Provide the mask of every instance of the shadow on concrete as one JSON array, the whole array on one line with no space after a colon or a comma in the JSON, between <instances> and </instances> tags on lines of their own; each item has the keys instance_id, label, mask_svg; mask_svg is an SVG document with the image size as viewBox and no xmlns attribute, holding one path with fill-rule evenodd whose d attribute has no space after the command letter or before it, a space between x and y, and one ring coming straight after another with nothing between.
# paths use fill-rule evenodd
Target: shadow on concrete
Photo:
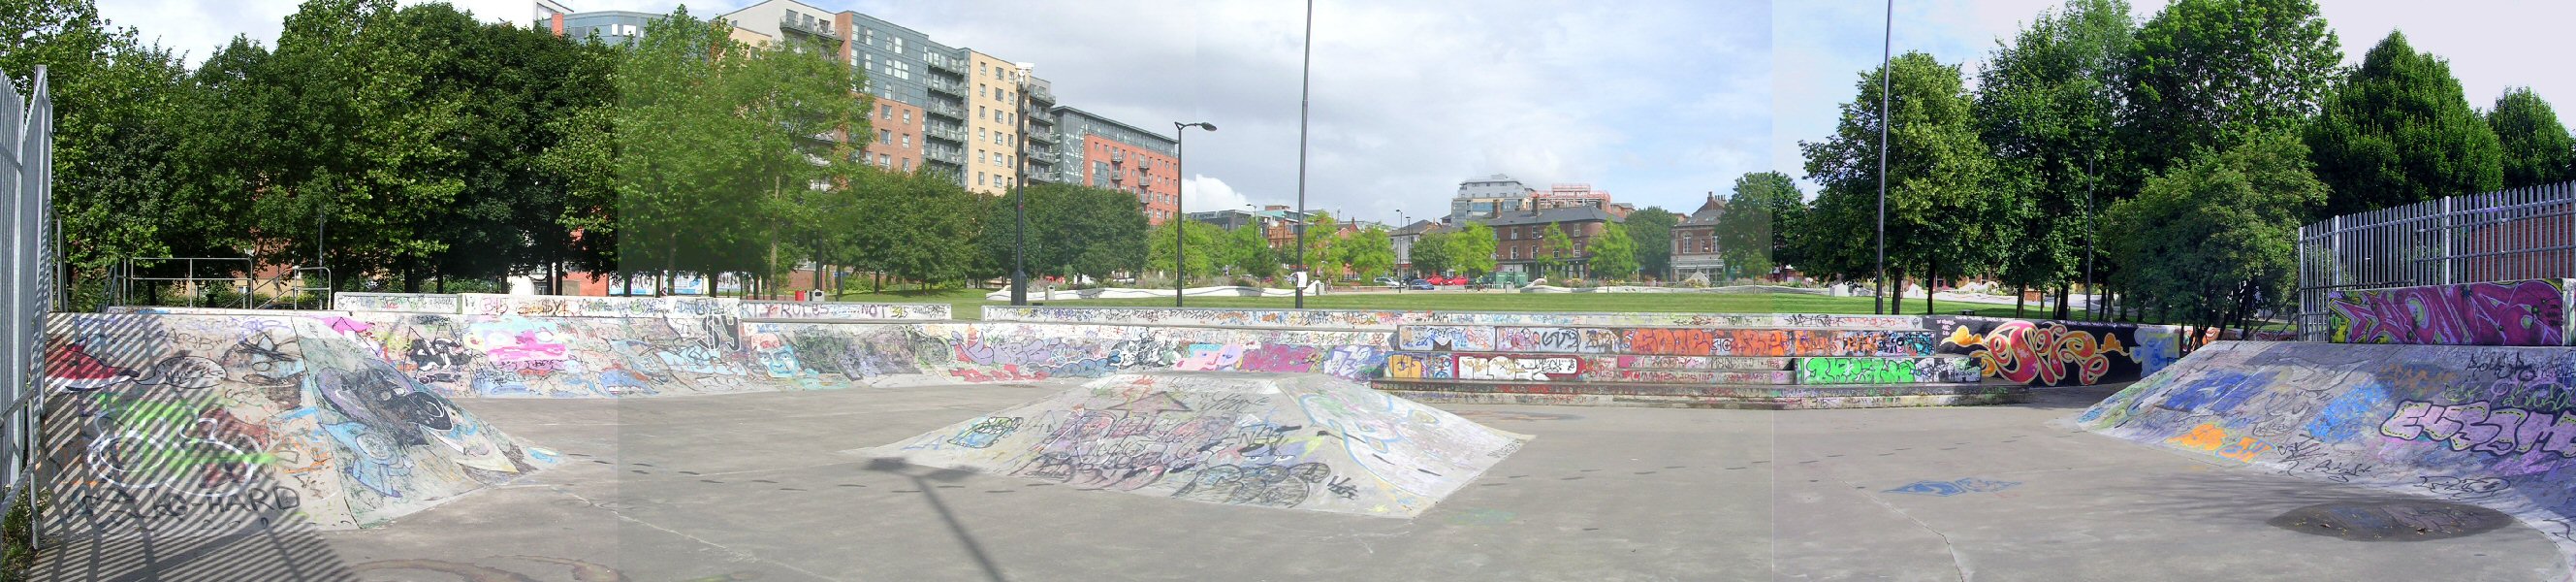
<instances>
[{"instance_id":1,"label":"shadow on concrete","mask_svg":"<svg viewBox=\"0 0 2576 582\"><path fill-rule=\"evenodd\" d=\"M895 474L909 478L963 547L973 558L989 579L995 582L1007 582L1006 578L979 542L939 497L936 489L930 482L957 482L972 476L973 472L955 469L924 468L929 471L918 474L907 470L916 466L898 459L888 458L873 458L864 466L866 470Z\"/></svg>"},{"instance_id":2,"label":"shadow on concrete","mask_svg":"<svg viewBox=\"0 0 2576 582\"><path fill-rule=\"evenodd\" d=\"M2090 407L2110 397L2130 384L2122 383L2109 385L2062 387L2034 387L2028 402L2000 405L2007 407L2049 410L2079 411Z\"/></svg>"}]
</instances>

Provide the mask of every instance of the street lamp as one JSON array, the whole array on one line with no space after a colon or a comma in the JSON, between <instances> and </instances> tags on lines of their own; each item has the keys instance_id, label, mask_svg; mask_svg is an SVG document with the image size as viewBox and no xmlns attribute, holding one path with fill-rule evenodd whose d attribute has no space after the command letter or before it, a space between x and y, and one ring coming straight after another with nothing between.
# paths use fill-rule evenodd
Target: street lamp
<instances>
[{"instance_id":1,"label":"street lamp","mask_svg":"<svg viewBox=\"0 0 2576 582\"><path fill-rule=\"evenodd\" d=\"M1313 12L1314 0L1307 0L1306 6L1304 38L1301 42L1303 53L1301 68L1300 137L1298 160L1298 204L1299 220L1296 227L1297 253L1296 272L1302 274L1306 270L1305 216L1306 166L1308 121L1310 113L1311 60ZM1305 287L1303 280L1295 282L1295 308L1304 309Z\"/></svg>"},{"instance_id":2,"label":"street lamp","mask_svg":"<svg viewBox=\"0 0 2576 582\"><path fill-rule=\"evenodd\" d=\"M1014 270L1012 275L1010 300L1012 306L1024 306L1028 305L1025 290L1027 280L1024 265L1025 237L1026 224L1025 217L1025 186L1011 188L1015 197L1014 208L1016 226L1014 246Z\"/></svg>"},{"instance_id":3,"label":"street lamp","mask_svg":"<svg viewBox=\"0 0 2576 582\"><path fill-rule=\"evenodd\" d=\"M1176 193L1174 221L1175 235L1175 307L1183 307L1186 279L1184 267L1185 261L1185 246L1186 216L1183 206L1185 199L1184 187L1187 176L1185 169L1185 136L1188 129L1196 127L1212 132L1217 130L1217 126L1207 122L1184 123L1175 121L1176 135L1175 159L1176 163Z\"/></svg>"},{"instance_id":4,"label":"street lamp","mask_svg":"<svg viewBox=\"0 0 2576 582\"><path fill-rule=\"evenodd\" d=\"M1879 118L1880 131L1878 184L1879 188L1877 215L1877 279L1882 290L1876 296L1877 307L1875 313L1883 315L1892 313L1886 297L1887 289L1885 258L1886 250L1885 240L1887 149L1888 126L1892 123L1890 116L1890 90L1892 75L1892 20L1893 0L1888 0L1883 44L1882 77L1882 106ZM1893 285L1898 295L1897 309L1901 309L1902 297L1902 282ZM1927 272L1927 310L1929 303L1929 295L1933 290L1932 280Z\"/></svg>"}]
</instances>

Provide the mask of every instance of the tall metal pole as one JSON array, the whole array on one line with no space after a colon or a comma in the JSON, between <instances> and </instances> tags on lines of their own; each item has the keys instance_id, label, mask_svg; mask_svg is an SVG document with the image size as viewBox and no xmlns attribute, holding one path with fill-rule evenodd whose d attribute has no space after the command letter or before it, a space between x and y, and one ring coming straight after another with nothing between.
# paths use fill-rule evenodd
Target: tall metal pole
<instances>
[{"instance_id":1,"label":"tall metal pole","mask_svg":"<svg viewBox=\"0 0 2576 582\"><path fill-rule=\"evenodd\" d=\"M1015 231L1014 254L1014 269L1012 277L1011 305L1024 306L1028 304L1025 289L1027 281L1024 262L1026 219L1025 221L1025 198L1026 186L1014 188Z\"/></svg>"},{"instance_id":2,"label":"tall metal pole","mask_svg":"<svg viewBox=\"0 0 2576 582\"><path fill-rule=\"evenodd\" d=\"M1296 229L1297 247L1296 272L1301 275L1295 283L1295 308L1304 309L1306 260L1306 242L1305 231L1307 219L1305 191L1306 179L1307 134L1310 98L1313 9L1313 0L1307 0L1306 5L1306 18L1303 45L1304 54L1301 69L1300 138L1298 161L1298 208L1299 216Z\"/></svg>"},{"instance_id":3,"label":"tall metal pole","mask_svg":"<svg viewBox=\"0 0 2576 582\"><path fill-rule=\"evenodd\" d=\"M1890 288L1901 294L1902 282L1891 284L1887 281L1885 236L1888 126L1893 122L1890 113L1890 102L1892 71L1892 20L1893 0L1888 0L1887 7L1881 76L1882 80L1882 106L1879 120L1880 130L1878 186L1879 190L1876 231L1877 249L1877 278L1882 290L1876 297L1877 306L1874 313L1882 315L1890 313L1885 289ZM1927 295L1932 289L1927 286Z\"/></svg>"},{"instance_id":4,"label":"tall metal pole","mask_svg":"<svg viewBox=\"0 0 2576 582\"><path fill-rule=\"evenodd\" d=\"M1176 169L1176 190L1175 213L1172 218L1175 231L1175 307L1184 307L1184 291L1186 279L1185 268L1185 233L1186 227L1185 200L1186 160L1185 136L1189 125L1175 122L1176 147L1175 151Z\"/></svg>"},{"instance_id":5,"label":"tall metal pole","mask_svg":"<svg viewBox=\"0 0 2576 582\"><path fill-rule=\"evenodd\" d=\"M2088 159L2087 174L2088 189L2085 210L2087 226L2085 269L2085 304L2089 313L2095 306L2092 294L2096 293L2093 282L2094 268L2095 241L2098 237L2098 230L2094 227L2095 219L2092 207L2094 202L2094 193L2098 178L2094 173L2095 162L2098 158L2098 153L2095 159Z\"/></svg>"}]
</instances>

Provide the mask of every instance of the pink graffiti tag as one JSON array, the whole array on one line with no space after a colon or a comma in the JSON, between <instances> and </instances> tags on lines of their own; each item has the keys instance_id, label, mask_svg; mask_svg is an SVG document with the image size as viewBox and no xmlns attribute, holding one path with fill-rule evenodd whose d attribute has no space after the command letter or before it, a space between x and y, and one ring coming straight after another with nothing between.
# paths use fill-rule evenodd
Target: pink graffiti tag
<instances>
[{"instance_id":1,"label":"pink graffiti tag","mask_svg":"<svg viewBox=\"0 0 2576 582\"><path fill-rule=\"evenodd\" d=\"M2564 343L2566 307L2560 283L2548 279L2511 282L2416 287L2336 293L2330 307L2332 338L2340 343L2393 343L2397 344L2555 346Z\"/></svg>"}]
</instances>

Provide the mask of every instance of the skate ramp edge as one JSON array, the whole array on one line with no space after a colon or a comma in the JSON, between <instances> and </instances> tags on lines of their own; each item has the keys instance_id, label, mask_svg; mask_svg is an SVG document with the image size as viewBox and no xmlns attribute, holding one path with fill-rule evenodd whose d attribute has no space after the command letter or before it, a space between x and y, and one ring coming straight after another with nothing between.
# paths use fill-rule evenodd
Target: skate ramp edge
<instances>
[{"instance_id":1,"label":"skate ramp edge","mask_svg":"<svg viewBox=\"0 0 2576 582\"><path fill-rule=\"evenodd\" d=\"M376 352L341 337L314 318L272 316L54 315L47 325L45 413L39 474L53 501L45 514L47 536L99 537L221 535L268 527L350 529L375 526L560 463L555 452L516 441L385 362Z\"/></svg>"},{"instance_id":2,"label":"skate ramp edge","mask_svg":"<svg viewBox=\"0 0 2576 582\"><path fill-rule=\"evenodd\" d=\"M1317 374L1220 374L1160 372L1113 375L1035 401L967 420L902 441L848 453L879 459L872 468L901 472L903 465L969 471L1129 493L1212 503L1405 518L1415 517L1509 456L1534 437L1491 429L1450 413L1367 387L1364 383Z\"/></svg>"},{"instance_id":3,"label":"skate ramp edge","mask_svg":"<svg viewBox=\"0 0 2576 582\"><path fill-rule=\"evenodd\" d=\"M2487 507L2510 514L2548 536L2576 564L2576 351L2568 348L2243 342L2220 342L2203 348L2068 420L2079 427L2105 435L2301 477L2367 485Z\"/></svg>"}]
</instances>

